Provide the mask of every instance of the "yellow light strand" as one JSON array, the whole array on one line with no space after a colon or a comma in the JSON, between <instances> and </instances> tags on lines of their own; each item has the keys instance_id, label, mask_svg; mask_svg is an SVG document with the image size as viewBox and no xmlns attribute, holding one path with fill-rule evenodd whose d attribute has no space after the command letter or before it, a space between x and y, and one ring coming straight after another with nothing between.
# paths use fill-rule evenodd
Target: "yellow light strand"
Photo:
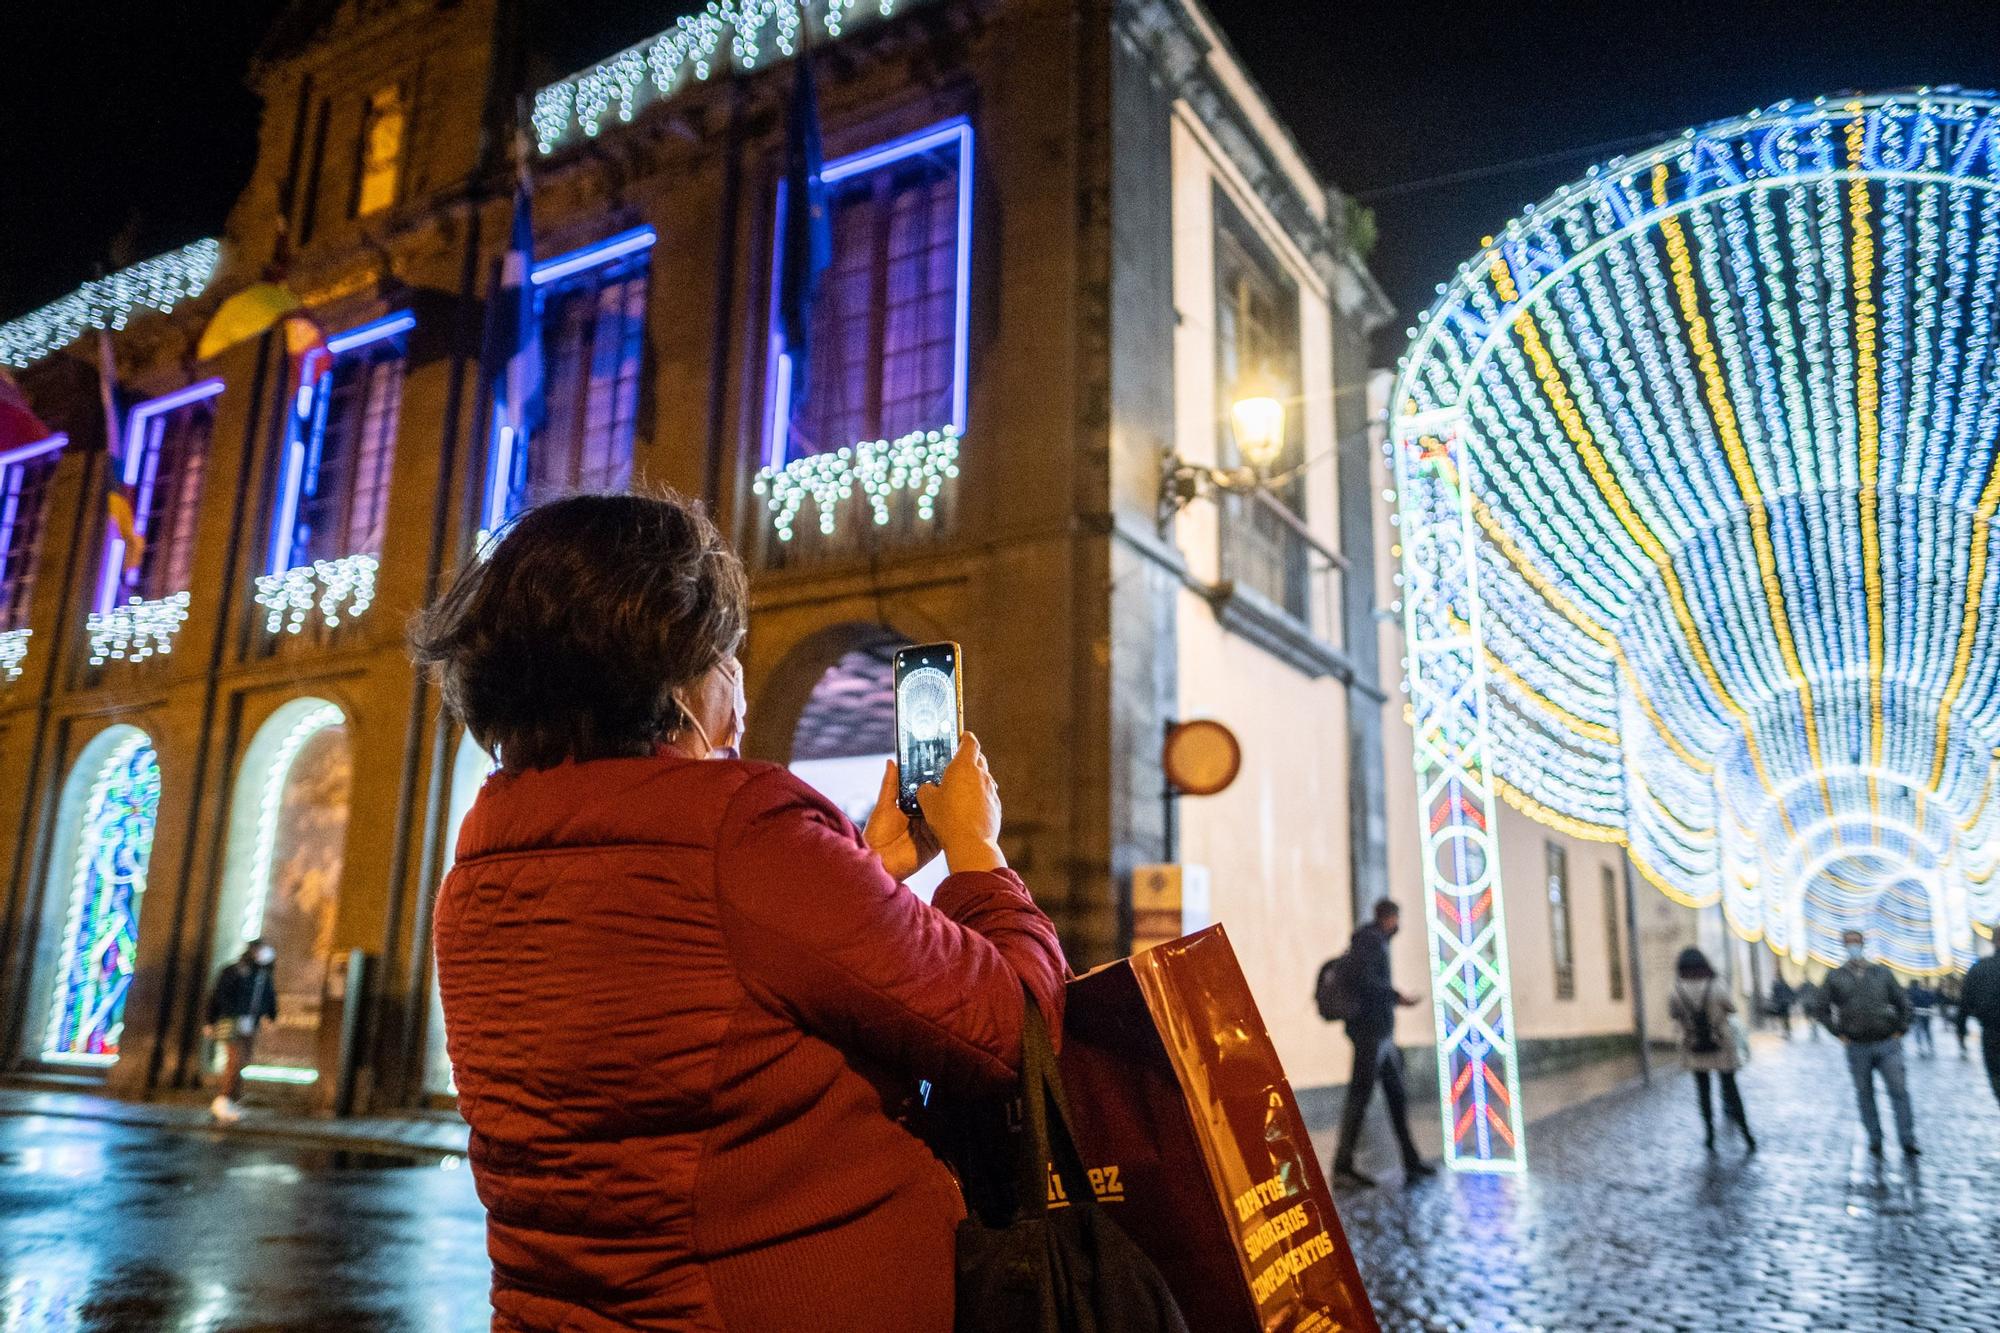
<instances>
[{"instance_id":1,"label":"yellow light strand","mask_svg":"<svg viewBox=\"0 0 2000 1333\"><path fill-rule=\"evenodd\" d=\"M1789 674L1800 693L1807 748L1816 771L1826 811L1831 815L1835 808L1822 757L1812 693L1794 643L1769 530L1769 516L1731 404L1717 354L1701 311L1690 251L1678 217L1663 217L1660 226L1669 251L1670 269L1690 344L1702 373L1706 400L1746 510L1753 544L1777 642ZM1652 174L1655 203L1666 206L1666 165L1658 164Z\"/></svg>"},{"instance_id":2,"label":"yellow light strand","mask_svg":"<svg viewBox=\"0 0 2000 1333\"><path fill-rule=\"evenodd\" d=\"M1637 673L1614 635L1573 604L1508 535L1485 503L1473 500L1473 516L1501 552L1537 593L1561 616L1609 651L1639 706L1658 735L1689 768L1704 775L1712 774L1713 763L1696 755L1671 731L1662 715L1655 708Z\"/></svg>"},{"instance_id":3,"label":"yellow light strand","mask_svg":"<svg viewBox=\"0 0 2000 1333\"><path fill-rule=\"evenodd\" d=\"M1876 265L1868 181L1858 174L1849 184L1852 284L1855 292L1854 335L1856 354L1856 405L1860 475L1859 501L1869 640L1870 766L1867 780L1871 813L1880 815L1876 770L1881 767L1884 738L1883 690L1884 644L1878 499L1880 443L1880 392L1877 347L1877 310L1873 289ZM1865 135L1859 104L1849 104L1856 117L1845 129L1849 167L1860 168Z\"/></svg>"}]
</instances>

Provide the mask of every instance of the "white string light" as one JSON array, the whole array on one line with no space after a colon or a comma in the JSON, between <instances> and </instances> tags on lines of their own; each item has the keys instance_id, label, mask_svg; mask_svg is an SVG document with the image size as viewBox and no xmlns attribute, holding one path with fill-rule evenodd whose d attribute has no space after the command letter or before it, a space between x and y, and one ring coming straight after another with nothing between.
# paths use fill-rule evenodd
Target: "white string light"
<instances>
[{"instance_id":1,"label":"white string light","mask_svg":"<svg viewBox=\"0 0 2000 1333\"><path fill-rule=\"evenodd\" d=\"M33 630L26 628L0 631L0 676L7 681L18 680L23 673L23 667Z\"/></svg>"},{"instance_id":2,"label":"white string light","mask_svg":"<svg viewBox=\"0 0 2000 1333\"><path fill-rule=\"evenodd\" d=\"M867 498L875 525L890 523L892 497L900 492L914 493L917 518L930 522L945 480L958 476L960 432L951 426L938 429L911 432L893 441L864 442L851 447L793 459L782 467L761 468L753 483L753 493L764 497L779 539L788 543L794 538L796 518L808 499L813 500L821 533L834 534L841 505L858 490Z\"/></svg>"},{"instance_id":3,"label":"white string light","mask_svg":"<svg viewBox=\"0 0 2000 1333\"><path fill-rule=\"evenodd\" d=\"M315 610L326 627L337 627L344 618L352 620L366 612L374 599L379 560L372 554L358 554L289 568L280 574L256 576L255 601L266 610L266 632L300 634Z\"/></svg>"},{"instance_id":4,"label":"white string light","mask_svg":"<svg viewBox=\"0 0 2000 1333\"><path fill-rule=\"evenodd\" d=\"M135 598L106 612L89 612L86 624L89 647L89 665L98 667L115 660L144 661L156 655L171 654L173 639L188 616L190 593L183 591L158 599Z\"/></svg>"},{"instance_id":5,"label":"white string light","mask_svg":"<svg viewBox=\"0 0 2000 1333\"><path fill-rule=\"evenodd\" d=\"M220 257L220 241L204 239L82 285L69 295L0 326L0 363L19 369L59 350L86 332L98 329L122 330L135 313L147 309L165 314L183 301L200 296L212 278Z\"/></svg>"},{"instance_id":6,"label":"white string light","mask_svg":"<svg viewBox=\"0 0 2000 1333\"><path fill-rule=\"evenodd\" d=\"M802 6L795 0L711 0L704 9L682 19L655 37L616 54L585 71L539 89L532 103L531 118L540 153L547 155L575 137L596 137L610 118L629 123L643 107L674 95L691 82L703 82L732 70L747 72L778 57L790 57L799 51L802 23L816 27L815 37L839 39L854 20L855 0L812 0ZM893 16L898 0L879 0L868 11L882 20Z\"/></svg>"}]
</instances>

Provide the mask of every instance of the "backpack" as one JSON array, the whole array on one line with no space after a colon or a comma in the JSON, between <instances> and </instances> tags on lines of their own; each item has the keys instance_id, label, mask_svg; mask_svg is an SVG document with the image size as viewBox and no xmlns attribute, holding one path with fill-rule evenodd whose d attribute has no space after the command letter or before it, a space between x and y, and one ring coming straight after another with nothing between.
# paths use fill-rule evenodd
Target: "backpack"
<instances>
[{"instance_id":1,"label":"backpack","mask_svg":"<svg viewBox=\"0 0 2000 1333\"><path fill-rule=\"evenodd\" d=\"M1708 1006L1710 992L1713 982L1705 984L1698 1003L1689 1005L1688 1031L1690 1040L1689 1051L1695 1054L1714 1054L1722 1049L1709 1015Z\"/></svg>"},{"instance_id":2,"label":"backpack","mask_svg":"<svg viewBox=\"0 0 2000 1333\"><path fill-rule=\"evenodd\" d=\"M1329 1023L1345 1021L1350 1013L1351 990L1347 978L1349 955L1344 954L1324 962L1317 976L1314 995L1316 1007L1322 1019Z\"/></svg>"}]
</instances>

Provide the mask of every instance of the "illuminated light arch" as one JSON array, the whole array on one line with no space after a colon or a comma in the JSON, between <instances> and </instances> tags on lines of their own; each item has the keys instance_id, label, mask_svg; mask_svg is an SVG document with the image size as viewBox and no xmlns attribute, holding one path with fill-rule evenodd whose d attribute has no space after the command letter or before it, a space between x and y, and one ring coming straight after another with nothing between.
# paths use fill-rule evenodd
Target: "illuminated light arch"
<instances>
[{"instance_id":1,"label":"illuminated light arch","mask_svg":"<svg viewBox=\"0 0 2000 1333\"><path fill-rule=\"evenodd\" d=\"M1411 693L1449 1161L1464 1168L1516 1169L1522 1162L1515 1048L1493 825L1496 794L1555 827L1613 830L1643 878L1680 903L1721 906L1732 930L1799 960L1836 961L1839 928L1864 925L1878 957L1911 974L1961 967L2000 917L1992 864L2000 803L1989 801L2000 734L2000 569L1994 567L2000 464L2000 103L1991 94L1928 89L1776 107L1700 129L1601 168L1522 214L1441 287L1400 368L1390 411Z\"/></svg>"},{"instance_id":2,"label":"illuminated light arch","mask_svg":"<svg viewBox=\"0 0 2000 1333\"><path fill-rule=\"evenodd\" d=\"M48 967L53 975L38 1055L45 1062L107 1067L118 1059L126 1000L134 971L139 921L160 801L160 768L150 738L136 727L119 724L105 729L82 750L63 789L58 812L58 842L50 867L49 899L66 902L61 938Z\"/></svg>"}]
</instances>

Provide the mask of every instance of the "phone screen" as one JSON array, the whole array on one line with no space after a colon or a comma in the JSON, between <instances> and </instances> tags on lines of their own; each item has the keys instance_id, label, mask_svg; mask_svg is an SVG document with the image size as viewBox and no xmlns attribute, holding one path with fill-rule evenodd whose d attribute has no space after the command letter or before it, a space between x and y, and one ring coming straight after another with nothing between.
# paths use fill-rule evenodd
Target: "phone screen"
<instances>
[{"instance_id":1,"label":"phone screen","mask_svg":"<svg viewBox=\"0 0 2000 1333\"><path fill-rule=\"evenodd\" d=\"M911 816L920 812L915 793L921 785L938 783L955 754L962 723L958 644L946 642L899 649L894 662L897 735L897 759L900 776L899 806Z\"/></svg>"}]
</instances>

